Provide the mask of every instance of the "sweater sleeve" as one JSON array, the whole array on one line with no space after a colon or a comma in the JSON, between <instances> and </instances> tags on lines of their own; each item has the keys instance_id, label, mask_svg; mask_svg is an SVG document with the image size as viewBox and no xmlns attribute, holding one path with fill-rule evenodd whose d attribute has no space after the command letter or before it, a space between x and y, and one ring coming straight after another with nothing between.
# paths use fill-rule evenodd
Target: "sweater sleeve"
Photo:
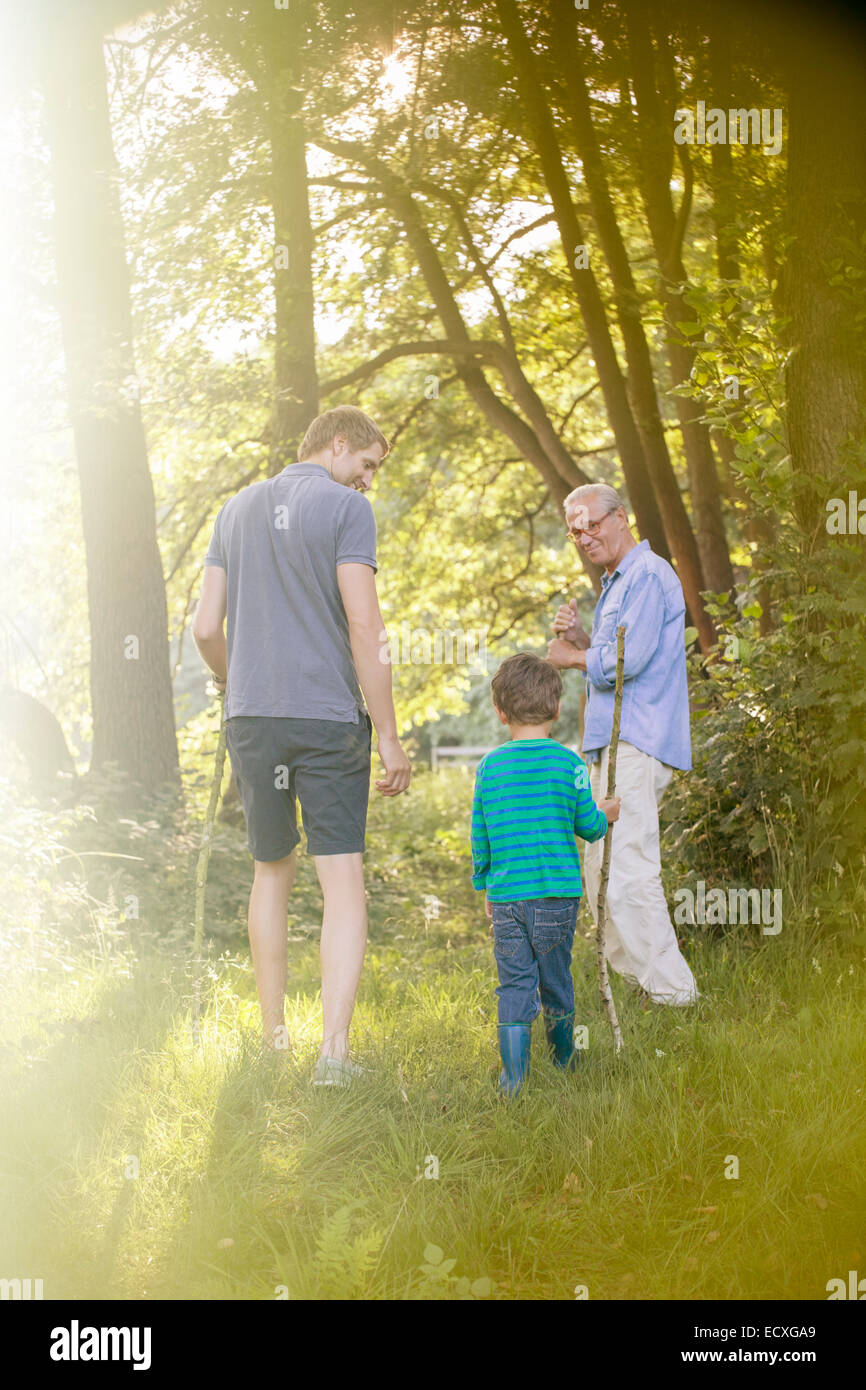
<instances>
[{"instance_id":1,"label":"sweater sleeve","mask_svg":"<svg viewBox=\"0 0 866 1390\"><path fill-rule=\"evenodd\" d=\"M490 845L484 815L482 797L482 765L479 765L476 774L472 811L471 832L471 848L473 865L472 884L475 889L482 890L486 888L487 875L490 868Z\"/></svg>"},{"instance_id":2,"label":"sweater sleeve","mask_svg":"<svg viewBox=\"0 0 866 1390\"><path fill-rule=\"evenodd\" d=\"M582 759L578 759L574 774L574 782L577 795L576 799L574 819L574 832L586 842L593 842L603 837L607 831L608 823L605 814L599 810L591 795L588 770Z\"/></svg>"}]
</instances>

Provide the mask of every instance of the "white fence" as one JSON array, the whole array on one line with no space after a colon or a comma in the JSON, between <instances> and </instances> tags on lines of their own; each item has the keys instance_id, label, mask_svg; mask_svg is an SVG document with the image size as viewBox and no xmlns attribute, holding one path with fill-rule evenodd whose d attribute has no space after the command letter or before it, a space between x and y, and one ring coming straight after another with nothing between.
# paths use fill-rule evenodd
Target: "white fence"
<instances>
[{"instance_id":1,"label":"white fence","mask_svg":"<svg viewBox=\"0 0 866 1390\"><path fill-rule=\"evenodd\" d=\"M431 749L431 770L435 772L439 769L441 760L454 763L460 761L477 762L497 745L484 746L478 745L433 745Z\"/></svg>"},{"instance_id":2,"label":"white fence","mask_svg":"<svg viewBox=\"0 0 866 1390\"><path fill-rule=\"evenodd\" d=\"M439 770L441 763L476 763L489 752L500 745L433 745L431 749L431 770L435 772ZM566 745L575 752L579 752L577 745Z\"/></svg>"}]
</instances>

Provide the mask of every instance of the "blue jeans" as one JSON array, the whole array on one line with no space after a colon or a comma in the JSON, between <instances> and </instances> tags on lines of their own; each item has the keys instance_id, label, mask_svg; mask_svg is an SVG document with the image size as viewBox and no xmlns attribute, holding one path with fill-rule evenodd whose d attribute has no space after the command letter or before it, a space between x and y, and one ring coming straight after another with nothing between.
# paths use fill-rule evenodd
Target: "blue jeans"
<instances>
[{"instance_id":1,"label":"blue jeans","mask_svg":"<svg viewBox=\"0 0 866 1390\"><path fill-rule=\"evenodd\" d=\"M580 898L537 898L506 903L491 902L495 957L500 984L497 989L499 1024L531 1023L541 1010L559 1018L574 1011L574 993L571 972L572 947Z\"/></svg>"}]
</instances>

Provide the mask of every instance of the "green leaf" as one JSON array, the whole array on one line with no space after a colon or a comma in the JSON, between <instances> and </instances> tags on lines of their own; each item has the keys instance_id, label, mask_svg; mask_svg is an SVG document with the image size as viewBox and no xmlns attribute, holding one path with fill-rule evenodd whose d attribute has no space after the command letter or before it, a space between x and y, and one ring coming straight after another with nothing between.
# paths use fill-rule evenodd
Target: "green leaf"
<instances>
[{"instance_id":1,"label":"green leaf","mask_svg":"<svg viewBox=\"0 0 866 1390\"><path fill-rule=\"evenodd\" d=\"M492 1282L489 1277L483 1276L472 1282L471 1289L472 1294L477 1298L484 1298L489 1296L492 1291Z\"/></svg>"},{"instance_id":2,"label":"green leaf","mask_svg":"<svg viewBox=\"0 0 866 1390\"><path fill-rule=\"evenodd\" d=\"M444 1253L441 1248L432 1244L428 1244L424 1250L424 1258L430 1265L439 1265L443 1259Z\"/></svg>"},{"instance_id":3,"label":"green leaf","mask_svg":"<svg viewBox=\"0 0 866 1390\"><path fill-rule=\"evenodd\" d=\"M698 636L698 630L693 627L686 627L684 635L685 645L688 646L696 640Z\"/></svg>"}]
</instances>

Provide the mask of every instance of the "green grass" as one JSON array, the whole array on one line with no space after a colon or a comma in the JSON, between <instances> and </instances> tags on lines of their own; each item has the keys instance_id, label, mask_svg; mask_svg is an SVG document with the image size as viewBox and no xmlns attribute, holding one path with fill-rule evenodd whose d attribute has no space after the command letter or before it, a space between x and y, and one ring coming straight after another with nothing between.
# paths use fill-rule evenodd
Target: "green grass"
<instances>
[{"instance_id":1,"label":"green grass","mask_svg":"<svg viewBox=\"0 0 866 1390\"><path fill-rule=\"evenodd\" d=\"M865 1266L863 950L787 917L779 937L696 935L686 948L704 996L695 1010L642 1009L633 993L613 980L627 1051L617 1059L596 996L592 942L580 934L574 953L577 1019L589 1026L589 1046L578 1075L565 1078L550 1066L536 1031L528 1091L508 1105L496 1098L495 972L486 921L468 882L465 834L471 780L455 772L417 780L409 797L371 806L369 869L371 937L353 1033L353 1049L371 1074L348 1093L315 1089L310 1078L319 1035L317 897L310 861L303 861L291 913L288 1015L294 1059L260 1059L254 981L240 921L250 869L239 830L222 828L213 856L201 1042L193 1043L188 883L193 839L175 847L173 887L154 861L172 846L136 850L155 863L139 879L141 919L127 922L60 873L55 856L34 880L11 873L13 914L4 931L0 1047L0 1276L43 1278L45 1298L273 1299L286 1290L290 1298L437 1299L475 1297L570 1300L581 1285L592 1299L825 1298L827 1280ZM438 916L424 911L425 895L438 898Z\"/></svg>"}]
</instances>

